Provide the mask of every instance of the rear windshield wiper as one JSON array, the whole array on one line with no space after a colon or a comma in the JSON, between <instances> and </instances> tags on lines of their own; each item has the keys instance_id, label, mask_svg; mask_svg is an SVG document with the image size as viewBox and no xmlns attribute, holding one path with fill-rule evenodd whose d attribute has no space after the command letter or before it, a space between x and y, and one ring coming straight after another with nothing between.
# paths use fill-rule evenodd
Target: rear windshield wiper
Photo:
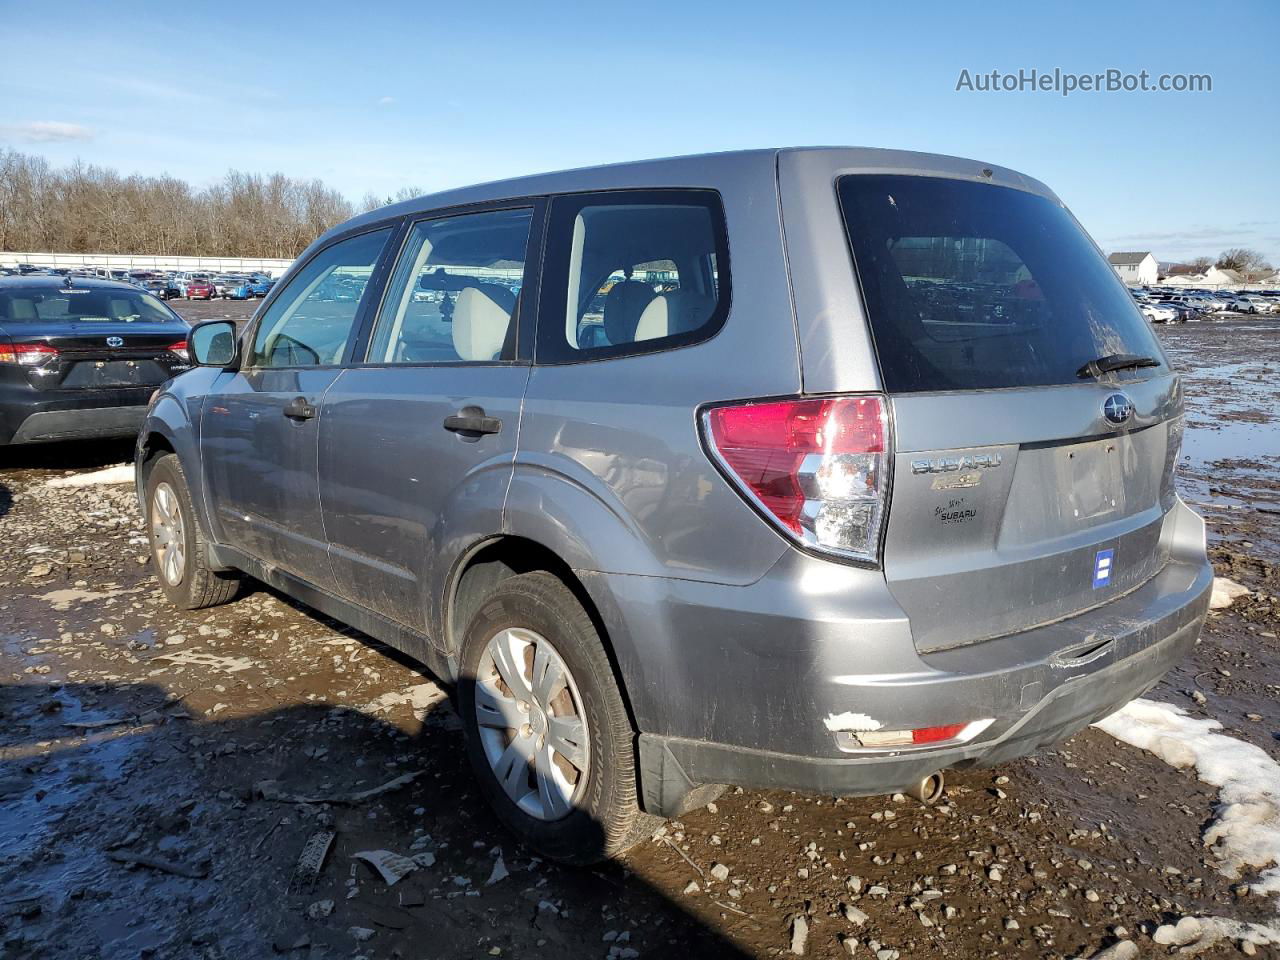
<instances>
[{"instance_id":1,"label":"rear windshield wiper","mask_svg":"<svg viewBox=\"0 0 1280 960\"><path fill-rule=\"evenodd\" d=\"M1090 361L1077 371L1077 376L1081 378L1089 377L1098 378L1103 374L1119 370L1160 366L1160 362L1153 357L1128 354L1111 354Z\"/></svg>"}]
</instances>

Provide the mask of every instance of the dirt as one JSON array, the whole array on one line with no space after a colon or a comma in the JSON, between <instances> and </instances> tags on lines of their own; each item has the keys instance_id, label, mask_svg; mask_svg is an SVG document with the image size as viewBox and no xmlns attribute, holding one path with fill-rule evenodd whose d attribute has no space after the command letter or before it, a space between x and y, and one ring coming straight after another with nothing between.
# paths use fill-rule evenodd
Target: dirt
<instances>
[{"instance_id":1,"label":"dirt","mask_svg":"<svg viewBox=\"0 0 1280 960\"><path fill-rule=\"evenodd\" d=\"M1220 874L1201 839L1217 797L1190 774L1090 729L1048 753L991 770L951 773L944 803L929 808L902 797L845 799L733 790L609 865L578 871L544 862L512 841L481 801L459 747L460 730L446 693L421 670L388 648L255 583L228 606L187 614L167 606L146 565L146 540L130 486L48 487L46 480L125 462L129 443L0 450L0 957L11 958L508 957L789 957L800 918L808 957L878 957L1086 957L1121 936L1155 957L1154 927L1188 913L1273 921L1277 906ZM1208 520L1216 566L1255 592L1212 618L1200 645L1153 693L1280 757L1276 636L1280 611L1280 426L1275 345L1280 321L1239 320L1159 328L1186 376L1189 413L1180 484L1184 494ZM391 886L355 854L376 849L418 858L411 873ZM252 304L174 305L190 317L246 316ZM326 852L315 872L298 864L309 840ZM1232 957L1237 948L1221 943L1203 956ZM860 924L845 916L846 905L867 915Z\"/></svg>"}]
</instances>

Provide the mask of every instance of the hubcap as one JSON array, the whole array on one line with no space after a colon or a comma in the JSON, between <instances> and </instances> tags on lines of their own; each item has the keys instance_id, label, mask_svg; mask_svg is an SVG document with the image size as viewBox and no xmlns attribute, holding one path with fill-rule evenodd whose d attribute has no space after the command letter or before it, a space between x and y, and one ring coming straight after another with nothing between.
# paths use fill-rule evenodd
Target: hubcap
<instances>
[{"instance_id":1,"label":"hubcap","mask_svg":"<svg viewBox=\"0 0 1280 960\"><path fill-rule=\"evenodd\" d=\"M185 572L185 527L178 499L174 490L166 481L158 484L153 494L151 514L151 532L156 566L162 578L172 587L181 583Z\"/></svg>"},{"instance_id":2,"label":"hubcap","mask_svg":"<svg viewBox=\"0 0 1280 960\"><path fill-rule=\"evenodd\" d=\"M548 640L531 630L509 627L490 639L481 657L475 687L475 712L482 744L487 760L507 796L525 813L539 820L552 821L566 817L586 784L589 765L589 743L581 697L566 664Z\"/></svg>"}]
</instances>

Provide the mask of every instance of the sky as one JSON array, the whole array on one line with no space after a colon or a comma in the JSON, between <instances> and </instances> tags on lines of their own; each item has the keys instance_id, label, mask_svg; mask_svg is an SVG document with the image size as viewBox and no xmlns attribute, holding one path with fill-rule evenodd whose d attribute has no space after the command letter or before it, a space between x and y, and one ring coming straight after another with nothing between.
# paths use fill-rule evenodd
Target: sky
<instances>
[{"instance_id":1,"label":"sky","mask_svg":"<svg viewBox=\"0 0 1280 960\"><path fill-rule=\"evenodd\" d=\"M1166 262L1248 245L1280 265L1280 1L1242 0L1219 12L1202 3L844 2L616 3L370 2L60 3L55 8L20 0L0 0L6 54L0 61L0 145L66 164L76 159L132 173L176 175L204 187L232 169L322 179L354 200L414 186L426 192L492 179L600 163L761 146L844 144L939 152L1011 167L1047 182L1105 250L1150 250ZM1080 73L1209 74L1211 92L1058 92L956 90L963 77L1030 71Z\"/></svg>"}]
</instances>

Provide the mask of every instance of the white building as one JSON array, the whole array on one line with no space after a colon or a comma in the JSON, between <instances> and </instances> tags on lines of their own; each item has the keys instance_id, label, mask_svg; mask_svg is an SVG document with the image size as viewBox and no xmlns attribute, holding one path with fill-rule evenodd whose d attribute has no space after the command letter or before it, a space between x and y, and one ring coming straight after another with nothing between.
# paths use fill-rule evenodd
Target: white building
<instances>
[{"instance_id":1,"label":"white building","mask_svg":"<svg viewBox=\"0 0 1280 960\"><path fill-rule=\"evenodd\" d=\"M1158 262L1151 252L1117 252L1110 255L1107 259L1122 281L1131 286L1154 285L1158 279Z\"/></svg>"}]
</instances>

